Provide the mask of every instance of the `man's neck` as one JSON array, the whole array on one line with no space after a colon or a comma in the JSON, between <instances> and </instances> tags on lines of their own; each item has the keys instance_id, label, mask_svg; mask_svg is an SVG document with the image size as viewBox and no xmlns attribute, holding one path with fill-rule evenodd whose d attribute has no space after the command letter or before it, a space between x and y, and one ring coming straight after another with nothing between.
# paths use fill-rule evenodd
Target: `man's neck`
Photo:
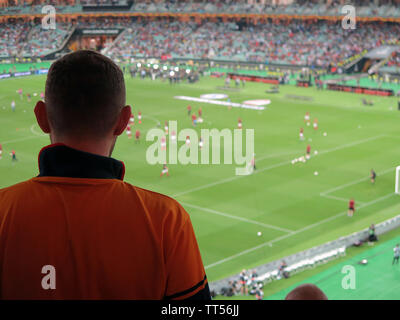
<instances>
[{"instance_id":1,"label":"man's neck","mask_svg":"<svg viewBox=\"0 0 400 320\"><path fill-rule=\"evenodd\" d=\"M113 147L113 143L109 139L105 140L92 140L82 139L82 140L67 138L61 138L51 137L51 143L54 144L59 143L64 144L71 148L82 151L103 156L106 157L110 157Z\"/></svg>"}]
</instances>

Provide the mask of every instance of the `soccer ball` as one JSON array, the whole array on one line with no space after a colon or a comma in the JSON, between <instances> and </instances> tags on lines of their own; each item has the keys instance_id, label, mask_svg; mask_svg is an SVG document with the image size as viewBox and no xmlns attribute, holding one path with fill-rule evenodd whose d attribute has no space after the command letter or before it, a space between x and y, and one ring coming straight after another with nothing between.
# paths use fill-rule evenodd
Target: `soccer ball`
<instances>
[{"instance_id":1,"label":"soccer ball","mask_svg":"<svg viewBox=\"0 0 400 320\"><path fill-rule=\"evenodd\" d=\"M327 133L325 132L322 134L325 136L327 136Z\"/></svg>"},{"instance_id":2,"label":"soccer ball","mask_svg":"<svg viewBox=\"0 0 400 320\"><path fill-rule=\"evenodd\" d=\"M262 234L263 233L259 231L258 233L257 231L257 236L261 236Z\"/></svg>"},{"instance_id":3,"label":"soccer ball","mask_svg":"<svg viewBox=\"0 0 400 320\"><path fill-rule=\"evenodd\" d=\"M317 149L315 152L314 150L314 154L317 155L318 153Z\"/></svg>"},{"instance_id":4,"label":"soccer ball","mask_svg":"<svg viewBox=\"0 0 400 320\"><path fill-rule=\"evenodd\" d=\"M317 170L316 172L315 170L314 175L317 176L318 174Z\"/></svg>"}]
</instances>

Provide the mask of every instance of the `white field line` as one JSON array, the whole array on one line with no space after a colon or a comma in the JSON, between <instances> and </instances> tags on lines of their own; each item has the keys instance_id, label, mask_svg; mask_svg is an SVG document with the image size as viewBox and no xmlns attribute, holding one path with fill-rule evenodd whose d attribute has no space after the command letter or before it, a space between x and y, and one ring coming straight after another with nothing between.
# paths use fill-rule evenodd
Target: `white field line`
<instances>
[{"instance_id":1,"label":"white field line","mask_svg":"<svg viewBox=\"0 0 400 320\"><path fill-rule=\"evenodd\" d=\"M281 236L272 240L251 248L245 250L229 257L223 259L208 265L204 268L208 269L234 259L241 256L259 249L267 245L271 245L272 244L300 233L308 230L315 227L338 218L347 214L346 210L335 215L315 223L307 226L301 229L297 230L292 233ZM381 197L372 201L360 205L358 209L361 209L367 207L376 203L387 199L396 194L394 192L389 194Z\"/></svg>"},{"instance_id":2,"label":"white field line","mask_svg":"<svg viewBox=\"0 0 400 320\"><path fill-rule=\"evenodd\" d=\"M284 152L272 154L266 154L262 156L258 157L255 158L257 165L257 162L272 158L275 158L280 156L291 155L296 155L301 154L302 151L294 151L296 152L290 151L292 152Z\"/></svg>"},{"instance_id":3,"label":"white field line","mask_svg":"<svg viewBox=\"0 0 400 320\"><path fill-rule=\"evenodd\" d=\"M338 197L326 194L320 194L320 196L330 199L341 201L348 202L349 200L350 199L341 198L343 197ZM362 204L364 204L364 202L357 201L357 203Z\"/></svg>"},{"instance_id":4,"label":"white field line","mask_svg":"<svg viewBox=\"0 0 400 320\"><path fill-rule=\"evenodd\" d=\"M30 128L30 130L34 135L43 137L46 136L47 136L47 134L35 132L37 131L34 129L35 125L34 123Z\"/></svg>"},{"instance_id":5,"label":"white field line","mask_svg":"<svg viewBox=\"0 0 400 320\"><path fill-rule=\"evenodd\" d=\"M359 179L330 189L320 193L321 196L325 196L333 192L340 190L349 186L351 186L367 180L371 178L369 177L365 177L360 179ZM377 174L378 178L380 176L388 173L395 170L396 167L392 167L392 168L387 169L378 173Z\"/></svg>"},{"instance_id":6,"label":"white field line","mask_svg":"<svg viewBox=\"0 0 400 320\"><path fill-rule=\"evenodd\" d=\"M3 145L22 141L33 139L36 139L40 137L45 137L43 136L28 136L30 137L19 138L12 140L10 140L2 142Z\"/></svg>"},{"instance_id":7,"label":"white field line","mask_svg":"<svg viewBox=\"0 0 400 320\"><path fill-rule=\"evenodd\" d=\"M156 123L158 125L160 125L160 121L154 117L149 115L144 115L141 117L149 119Z\"/></svg>"},{"instance_id":8,"label":"white field line","mask_svg":"<svg viewBox=\"0 0 400 320\"><path fill-rule=\"evenodd\" d=\"M174 194L172 197L177 197L191 193L197 191L205 189L218 185L236 180L242 178L249 176L244 175L239 176L235 176L219 180L212 183L207 184L194 188ZM386 135L379 135L377 136L357 141L347 144L342 145L338 147L333 148L322 151L319 153L320 155L350 147L360 144L378 139L383 137ZM254 171L252 175L279 167L289 164L291 164L291 160L288 160Z\"/></svg>"},{"instance_id":9,"label":"white field line","mask_svg":"<svg viewBox=\"0 0 400 320\"><path fill-rule=\"evenodd\" d=\"M191 204L183 202L180 202L182 205L213 214L219 215L225 217L241 221L252 224L258 225L265 228L274 229L283 232L288 233L292 233L295 231L284 228L283 228L268 224L263 223L249 219L229 214L215 210L198 206Z\"/></svg>"}]
</instances>

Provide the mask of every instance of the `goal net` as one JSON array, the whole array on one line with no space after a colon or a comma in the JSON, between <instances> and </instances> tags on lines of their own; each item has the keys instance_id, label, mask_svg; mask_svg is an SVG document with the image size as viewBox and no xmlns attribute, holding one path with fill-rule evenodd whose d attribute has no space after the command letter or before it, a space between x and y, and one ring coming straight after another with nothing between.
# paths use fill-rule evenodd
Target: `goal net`
<instances>
[{"instance_id":1,"label":"goal net","mask_svg":"<svg viewBox=\"0 0 400 320\"><path fill-rule=\"evenodd\" d=\"M396 173L395 188L395 192L396 194L400 194L400 166L396 167Z\"/></svg>"}]
</instances>

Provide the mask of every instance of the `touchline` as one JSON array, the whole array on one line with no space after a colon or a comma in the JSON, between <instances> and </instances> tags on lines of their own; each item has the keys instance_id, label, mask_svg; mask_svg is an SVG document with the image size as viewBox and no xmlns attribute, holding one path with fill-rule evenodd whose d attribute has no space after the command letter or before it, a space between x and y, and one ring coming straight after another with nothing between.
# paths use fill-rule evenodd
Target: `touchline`
<instances>
[{"instance_id":1,"label":"touchline","mask_svg":"<svg viewBox=\"0 0 400 320\"><path fill-rule=\"evenodd\" d=\"M146 159L148 163L152 165L159 164L181 164L185 165L192 164L215 165L224 164L236 164L242 167L236 167L235 170L236 175L245 175L250 174L253 170L252 162L254 161L254 129L230 129L226 128L221 130L215 129L200 129L200 138L197 131L192 128L186 128L178 131L177 121L169 121L167 127L163 130L159 128L154 128L148 131L146 137L146 141L155 141L147 148L146 155ZM184 142L178 149L178 142ZM223 162L221 162L221 150L223 153ZM245 144L245 153L243 156L243 150ZM223 138L223 145L220 143Z\"/></svg>"}]
</instances>

